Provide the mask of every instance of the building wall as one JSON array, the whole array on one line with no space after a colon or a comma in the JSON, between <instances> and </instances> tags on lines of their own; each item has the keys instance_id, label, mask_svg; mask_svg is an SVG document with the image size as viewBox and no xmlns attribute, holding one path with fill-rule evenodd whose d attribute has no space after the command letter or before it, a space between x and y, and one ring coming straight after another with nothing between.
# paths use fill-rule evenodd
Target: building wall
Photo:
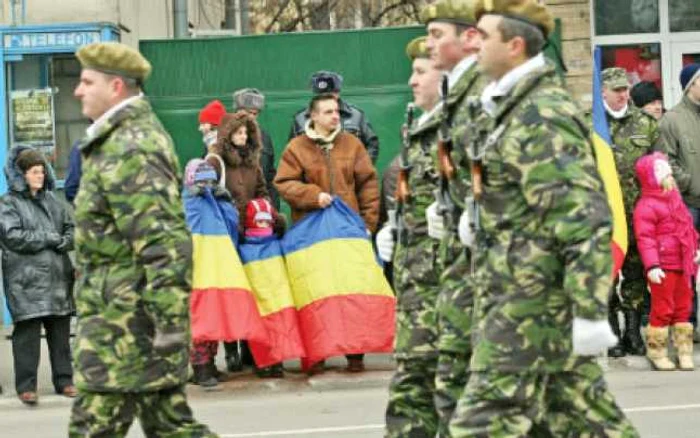
<instances>
[{"instance_id":1,"label":"building wall","mask_svg":"<svg viewBox=\"0 0 700 438\"><path fill-rule=\"evenodd\" d=\"M569 89L581 101L584 107L591 104L592 71L591 40L590 0L547 0L546 3L555 17L560 18L562 22L562 41L563 57L568 70L566 81Z\"/></svg>"},{"instance_id":2,"label":"building wall","mask_svg":"<svg viewBox=\"0 0 700 438\"><path fill-rule=\"evenodd\" d=\"M111 22L122 26L121 33L121 41L137 48L139 40L146 39L172 38L174 34L172 0L26 0L25 24L85 23L90 22ZM223 2L188 0L188 20L194 29L219 29L224 17ZM0 0L0 24L11 25L13 17L10 0ZM21 24L21 7L15 7L15 24Z\"/></svg>"}]
</instances>

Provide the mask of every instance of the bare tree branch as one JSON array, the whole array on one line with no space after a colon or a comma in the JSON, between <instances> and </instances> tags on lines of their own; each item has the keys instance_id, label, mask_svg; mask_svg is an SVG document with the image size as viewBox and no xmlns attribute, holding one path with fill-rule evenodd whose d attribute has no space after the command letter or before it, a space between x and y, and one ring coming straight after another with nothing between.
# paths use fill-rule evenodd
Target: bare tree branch
<instances>
[{"instance_id":1,"label":"bare tree branch","mask_svg":"<svg viewBox=\"0 0 700 438\"><path fill-rule=\"evenodd\" d=\"M283 4L280 6L277 12L274 16L272 20L265 28L265 33L270 33L272 30L275 24L277 23L285 9L287 8L291 1L292 0L284 0Z\"/></svg>"}]
</instances>

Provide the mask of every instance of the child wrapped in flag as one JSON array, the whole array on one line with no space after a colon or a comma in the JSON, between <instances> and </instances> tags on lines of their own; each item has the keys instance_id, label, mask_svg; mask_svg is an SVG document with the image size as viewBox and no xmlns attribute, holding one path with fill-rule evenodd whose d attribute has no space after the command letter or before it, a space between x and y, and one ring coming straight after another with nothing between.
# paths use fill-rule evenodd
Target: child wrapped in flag
<instances>
[{"instance_id":1,"label":"child wrapped in flag","mask_svg":"<svg viewBox=\"0 0 700 438\"><path fill-rule=\"evenodd\" d=\"M244 264L244 268L253 289L260 313L268 333L270 343L269 348L261 348L251 342L251 348L256 361L273 362L273 365L266 367L256 367L256 374L260 377L283 377L282 361L305 356L299 329L296 310L287 276L285 262L282 254L280 242L273 228L276 221L277 213L267 199L258 198L250 201L246 207L245 236L239 248L239 253Z\"/></svg>"},{"instance_id":2,"label":"child wrapped in flag","mask_svg":"<svg viewBox=\"0 0 700 438\"><path fill-rule=\"evenodd\" d=\"M196 159L189 162L186 168L184 199L186 218L193 240L193 289L190 301L192 339L194 344L192 360L196 380L209 381L214 368L213 361L218 341L231 341L247 339L260 345L269 344L266 330L236 248L238 221L238 214L226 189L217 184L217 176L212 166L205 161Z\"/></svg>"}]
</instances>

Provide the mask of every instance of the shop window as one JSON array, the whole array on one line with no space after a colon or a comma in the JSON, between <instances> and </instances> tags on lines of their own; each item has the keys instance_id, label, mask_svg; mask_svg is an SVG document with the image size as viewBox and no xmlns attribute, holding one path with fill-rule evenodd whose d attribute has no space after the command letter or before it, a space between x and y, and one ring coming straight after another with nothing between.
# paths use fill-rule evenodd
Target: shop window
<instances>
[{"instance_id":1,"label":"shop window","mask_svg":"<svg viewBox=\"0 0 700 438\"><path fill-rule=\"evenodd\" d=\"M660 52L660 44L656 43L652 44L642 44L611 46L606 46L602 47L602 68L617 67L624 68L627 72L631 87L641 81L649 81L655 83L659 90L663 90L662 83L661 57Z\"/></svg>"},{"instance_id":2,"label":"shop window","mask_svg":"<svg viewBox=\"0 0 700 438\"><path fill-rule=\"evenodd\" d=\"M669 0L670 31L675 32L700 31L700 2L687 0Z\"/></svg>"},{"instance_id":3,"label":"shop window","mask_svg":"<svg viewBox=\"0 0 700 438\"><path fill-rule=\"evenodd\" d=\"M633 34L634 33L656 33L660 31L659 26L659 15L658 0L595 0L594 6L595 20L595 30L597 35ZM682 2L690 3L690 0L678 0L679 3Z\"/></svg>"}]
</instances>

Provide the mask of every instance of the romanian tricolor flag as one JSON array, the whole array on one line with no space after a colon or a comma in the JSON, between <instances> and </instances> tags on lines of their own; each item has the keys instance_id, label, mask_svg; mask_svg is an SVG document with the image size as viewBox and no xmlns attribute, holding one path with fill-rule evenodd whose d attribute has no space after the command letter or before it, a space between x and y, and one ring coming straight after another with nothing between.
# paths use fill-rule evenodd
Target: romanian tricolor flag
<instances>
[{"instance_id":1,"label":"romanian tricolor flag","mask_svg":"<svg viewBox=\"0 0 700 438\"><path fill-rule=\"evenodd\" d=\"M238 219L237 212L229 200L215 198L209 188L205 188L203 193L197 196L189 195L185 197L185 209L187 222L192 234L193 244L193 289L190 301L192 341L231 341L245 339L255 343L267 343L266 329L261 317L250 285L235 247L234 241Z\"/></svg>"},{"instance_id":2,"label":"romanian tricolor flag","mask_svg":"<svg viewBox=\"0 0 700 438\"><path fill-rule=\"evenodd\" d=\"M395 299L376 258L363 221L360 216L339 199L335 198L329 207L311 213L294 225L282 239L282 246L306 353L305 362L311 364L332 356L350 354L392 351L395 328Z\"/></svg>"},{"instance_id":3,"label":"romanian tricolor flag","mask_svg":"<svg viewBox=\"0 0 700 438\"><path fill-rule=\"evenodd\" d=\"M611 146L611 141L602 98L601 61L601 49L597 46L594 53L593 92L593 105L592 109L593 123L592 138L599 172L603 181L613 219L613 234L611 243L613 259L613 277L617 275L622 266L628 246L628 230L621 188Z\"/></svg>"},{"instance_id":4,"label":"romanian tricolor flag","mask_svg":"<svg viewBox=\"0 0 700 438\"><path fill-rule=\"evenodd\" d=\"M268 343L264 345L249 344L257 365L262 367L281 362L285 360L304 357L304 349L297 318L297 314L288 279L280 242L275 235L267 237L246 237L244 243L239 246L239 252L243 265L257 302L258 309L266 329L268 337Z\"/></svg>"}]
</instances>

